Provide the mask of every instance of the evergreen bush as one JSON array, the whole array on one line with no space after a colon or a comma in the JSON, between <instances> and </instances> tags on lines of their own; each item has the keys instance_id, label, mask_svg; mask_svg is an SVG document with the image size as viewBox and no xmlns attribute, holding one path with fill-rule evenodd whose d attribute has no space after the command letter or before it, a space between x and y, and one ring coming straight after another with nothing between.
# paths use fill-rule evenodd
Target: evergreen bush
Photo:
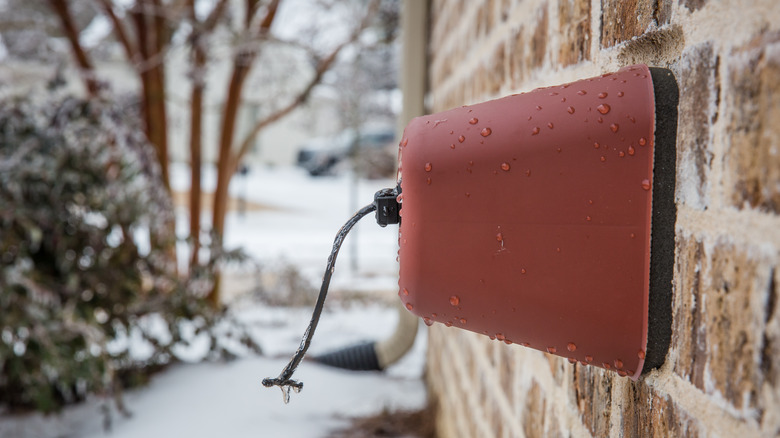
<instances>
[{"instance_id":1,"label":"evergreen bush","mask_svg":"<svg viewBox=\"0 0 780 438\"><path fill-rule=\"evenodd\" d=\"M219 242L213 239L210 264L192 270L187 277L177 275L174 254L175 235L171 229L173 210L168 192L160 183L156 160L131 109L107 101L67 98L35 105L29 98L0 104L0 323L0 407L7 409L34 409L49 412L94 393L108 395L144 376L145 371L175 361L174 349L204 331L211 335L211 354L218 354L221 348L213 329L223 314L210 308L204 296L210 289L214 264L239 257L219 251ZM144 356L133 352L133 345L141 342L147 347ZM256 347L247 336L240 338L247 345Z\"/></svg>"}]
</instances>

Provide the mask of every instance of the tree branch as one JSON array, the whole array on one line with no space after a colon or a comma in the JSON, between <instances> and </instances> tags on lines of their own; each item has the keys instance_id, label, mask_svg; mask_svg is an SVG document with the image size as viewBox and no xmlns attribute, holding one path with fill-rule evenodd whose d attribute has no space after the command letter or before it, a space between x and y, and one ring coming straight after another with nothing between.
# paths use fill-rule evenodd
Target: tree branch
<instances>
[{"instance_id":1,"label":"tree branch","mask_svg":"<svg viewBox=\"0 0 780 438\"><path fill-rule=\"evenodd\" d=\"M231 169L235 171L251 147L254 140L261 130L279 120L287 115L307 100L313 90L321 81L323 76L330 68L343 48L355 42L359 37L363 30L367 27L379 4L379 0L373 0L369 6L366 14L361 21L360 25L354 30L349 39L345 41L338 46L327 56L319 61L315 70L314 75L306 85L291 102L256 122L249 133L242 142L232 162Z\"/></svg>"},{"instance_id":2,"label":"tree branch","mask_svg":"<svg viewBox=\"0 0 780 438\"><path fill-rule=\"evenodd\" d=\"M109 18L113 25L117 38L123 47L128 60L132 63L136 62L137 53L136 49L130 40L123 23L119 20L112 7L110 0L99 0L99 1L104 12Z\"/></svg>"},{"instance_id":3,"label":"tree branch","mask_svg":"<svg viewBox=\"0 0 780 438\"><path fill-rule=\"evenodd\" d=\"M215 6L212 10L208 17L203 21L203 26L205 31L212 31L215 27L218 22L219 18L222 16L224 11L227 4L227 0L220 0Z\"/></svg>"},{"instance_id":4,"label":"tree branch","mask_svg":"<svg viewBox=\"0 0 780 438\"><path fill-rule=\"evenodd\" d=\"M79 32L72 17L67 0L48 0L55 13L59 16L66 36L69 41L80 70L81 75L88 93L91 96L96 96L100 88L100 85L95 76L95 71L94 66L82 46L79 40Z\"/></svg>"}]
</instances>

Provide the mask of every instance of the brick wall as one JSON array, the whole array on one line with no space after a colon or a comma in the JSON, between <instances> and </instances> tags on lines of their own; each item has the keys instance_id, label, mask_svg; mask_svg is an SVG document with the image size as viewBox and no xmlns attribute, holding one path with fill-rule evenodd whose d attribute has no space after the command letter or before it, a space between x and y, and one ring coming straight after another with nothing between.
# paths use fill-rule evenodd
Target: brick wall
<instances>
[{"instance_id":1,"label":"brick wall","mask_svg":"<svg viewBox=\"0 0 780 438\"><path fill-rule=\"evenodd\" d=\"M429 71L433 111L593 76L639 62L673 69L680 85L680 109L678 129L676 255L673 286L673 335L665 366L635 382L597 368L571 365L564 359L437 324L430 328L429 383L438 407L437 425L441 437L632 436L681 436L764 437L780 435L780 199L780 1L661 0L432 0Z\"/></svg>"}]
</instances>

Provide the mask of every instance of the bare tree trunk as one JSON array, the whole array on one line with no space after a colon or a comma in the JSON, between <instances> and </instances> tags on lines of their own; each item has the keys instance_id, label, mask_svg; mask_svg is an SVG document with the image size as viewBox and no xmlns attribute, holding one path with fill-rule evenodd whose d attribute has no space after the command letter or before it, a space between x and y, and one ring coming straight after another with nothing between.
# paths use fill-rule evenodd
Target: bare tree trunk
<instances>
[{"instance_id":1,"label":"bare tree trunk","mask_svg":"<svg viewBox=\"0 0 780 438\"><path fill-rule=\"evenodd\" d=\"M224 223L227 205L228 186L234 170L233 165L232 146L236 127L241 96L244 83L249 69L240 58L235 63L232 77L229 85L226 102L224 108L219 148L217 185L215 194L212 225L215 232L221 236L224 231Z\"/></svg>"},{"instance_id":2,"label":"bare tree trunk","mask_svg":"<svg viewBox=\"0 0 780 438\"><path fill-rule=\"evenodd\" d=\"M148 0L136 5L132 15L135 24L138 41L138 52L141 61L139 74L141 80L143 96L143 115L147 137L155 148L161 169L163 181L166 189L170 190L168 149L167 142L167 125L165 105L165 90L163 66L159 45L160 41L158 37L158 24L153 17L155 7Z\"/></svg>"},{"instance_id":3,"label":"bare tree trunk","mask_svg":"<svg viewBox=\"0 0 780 438\"><path fill-rule=\"evenodd\" d=\"M202 45L201 35L194 35L193 40L193 85L191 97L190 152L191 181L190 190L190 228L191 252L190 267L195 267L198 263L200 245L201 215L201 197L202 192L201 185L202 118L203 106L204 80L206 58Z\"/></svg>"},{"instance_id":4,"label":"bare tree trunk","mask_svg":"<svg viewBox=\"0 0 780 438\"><path fill-rule=\"evenodd\" d=\"M257 54L253 51L242 48L234 59L233 72L228 89L227 98L224 108L221 134L219 144L219 154L217 172L217 184L214 197L212 228L220 240L223 236L225 220L227 209L229 183L237 168L237 161L233 151L233 144L243 88L246 79ZM281 0L272 0L268 5L263 19L259 24L258 36L268 33L275 18ZM257 0L246 0L246 6L247 14L245 24L247 31L251 31L252 18L257 6ZM214 287L209 297L214 306L220 306L220 283L219 272L217 272Z\"/></svg>"},{"instance_id":5,"label":"bare tree trunk","mask_svg":"<svg viewBox=\"0 0 780 438\"><path fill-rule=\"evenodd\" d=\"M202 130L203 122L203 99L204 95L207 63L206 48L206 38L213 30L226 8L227 0L220 0L208 16L202 23L198 22L195 10L195 0L188 0L189 13L194 29L190 41L193 52L192 58L193 66L192 79L193 83L190 106L191 115L190 132L190 165L191 169L190 202L190 231L191 247L190 270L199 263L202 201L202 190L201 175L203 134Z\"/></svg>"},{"instance_id":6,"label":"bare tree trunk","mask_svg":"<svg viewBox=\"0 0 780 438\"><path fill-rule=\"evenodd\" d=\"M212 228L220 240L223 236L225 220L227 210L228 192L229 183L233 175L233 165L232 147L243 86L249 69L247 65L240 54L235 61L233 74L229 85L226 103L224 107L222 125L219 146L219 154L217 166L217 182L213 204ZM219 277L217 272L214 287L209 297L214 306L220 306Z\"/></svg>"}]
</instances>

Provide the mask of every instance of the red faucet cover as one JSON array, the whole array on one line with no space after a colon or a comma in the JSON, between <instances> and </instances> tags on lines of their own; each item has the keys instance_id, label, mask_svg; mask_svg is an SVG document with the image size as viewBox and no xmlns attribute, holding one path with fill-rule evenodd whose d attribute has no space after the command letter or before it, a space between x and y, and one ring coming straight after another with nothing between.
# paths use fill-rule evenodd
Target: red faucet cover
<instances>
[{"instance_id":1,"label":"red faucet cover","mask_svg":"<svg viewBox=\"0 0 780 438\"><path fill-rule=\"evenodd\" d=\"M399 295L408 309L429 324L436 322L481 333L503 342L519 344L638 378L643 368L647 345L655 115L653 80L647 66L635 65L614 73L416 118L407 126L400 145L402 204Z\"/></svg>"}]
</instances>

